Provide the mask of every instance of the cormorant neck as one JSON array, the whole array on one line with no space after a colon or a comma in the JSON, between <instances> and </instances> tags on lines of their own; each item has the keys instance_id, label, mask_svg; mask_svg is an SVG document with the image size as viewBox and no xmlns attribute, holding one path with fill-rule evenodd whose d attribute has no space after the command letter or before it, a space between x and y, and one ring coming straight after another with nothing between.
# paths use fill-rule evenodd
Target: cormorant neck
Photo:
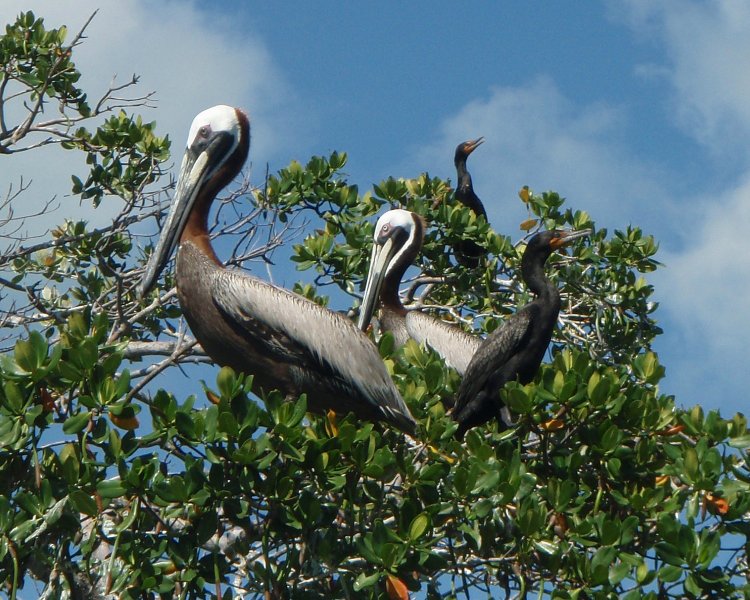
<instances>
[{"instance_id":1,"label":"cormorant neck","mask_svg":"<svg viewBox=\"0 0 750 600\"><path fill-rule=\"evenodd\" d=\"M471 176L467 169L466 159L462 158L455 161L455 165L457 174L457 185L459 188L469 186L469 188L472 184Z\"/></svg>"},{"instance_id":2,"label":"cormorant neck","mask_svg":"<svg viewBox=\"0 0 750 600\"><path fill-rule=\"evenodd\" d=\"M550 254L549 252L531 251L527 248L522 258L521 265L521 275L529 290L539 297L548 298L556 296L559 302L559 294L556 287L547 277L544 268L546 261Z\"/></svg>"},{"instance_id":3,"label":"cormorant neck","mask_svg":"<svg viewBox=\"0 0 750 600\"><path fill-rule=\"evenodd\" d=\"M457 186L455 194L455 198L460 202L474 211L477 216L483 216L487 219L486 211L483 205L474 191L471 176L466 167L466 158L456 160L457 182Z\"/></svg>"}]
</instances>

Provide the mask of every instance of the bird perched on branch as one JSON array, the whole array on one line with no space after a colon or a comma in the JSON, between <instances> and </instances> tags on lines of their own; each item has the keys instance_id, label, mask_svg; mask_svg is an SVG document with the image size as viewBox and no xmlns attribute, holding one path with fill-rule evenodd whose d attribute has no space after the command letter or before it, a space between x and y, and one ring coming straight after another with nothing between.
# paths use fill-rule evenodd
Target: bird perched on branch
<instances>
[{"instance_id":1,"label":"bird perched on branch","mask_svg":"<svg viewBox=\"0 0 750 600\"><path fill-rule=\"evenodd\" d=\"M486 337L479 348L474 354L464 374L452 412L453 419L458 422L457 437L462 438L468 429L497 417L506 426L510 425L507 409L500 400L499 393L507 382L516 380L525 385L533 380L549 344L560 309L560 295L558 289L545 275L544 264L554 250L590 234L590 230L569 231L553 230L539 233L530 239L524 251L521 262L521 277L536 298L507 319L503 324Z\"/></svg>"},{"instance_id":2,"label":"bird perched on branch","mask_svg":"<svg viewBox=\"0 0 750 600\"><path fill-rule=\"evenodd\" d=\"M150 258L141 285L141 297L150 290L176 248L175 278L180 305L191 330L208 355L219 364L253 375L254 392L261 393L277 389L294 398L307 393L308 409L322 413L330 409L340 413L352 412L360 418L384 421L408 433L415 432L416 423L392 381L374 345L350 320L301 296L240 271L226 269L218 259L210 242L208 223L209 209L216 196L239 172L247 157L250 143L250 122L240 109L220 105L197 114L191 126L173 201L156 248Z\"/></svg>"},{"instance_id":3,"label":"bird perched on branch","mask_svg":"<svg viewBox=\"0 0 750 600\"><path fill-rule=\"evenodd\" d=\"M364 331L367 327L379 302L381 310L379 322L382 330L392 332L396 343L403 346L409 338L432 347L448 364L460 373L464 372L472 356L482 343L482 338L464 331L460 327L445 322L438 318L418 310L407 310L401 302L398 289L407 268L413 263L422 247L425 227L424 219L418 214L401 209L394 209L383 214L379 219L375 229L373 250L360 312L358 326Z\"/></svg>"},{"instance_id":4,"label":"bird perched on branch","mask_svg":"<svg viewBox=\"0 0 750 600\"><path fill-rule=\"evenodd\" d=\"M469 156L483 142L485 138L481 137L474 140L469 140L461 143L455 148L454 163L457 175L457 187L454 195L455 199L472 210L477 217L481 216L487 219L487 215L484 206L473 189L472 177L467 168L467 160ZM472 240L467 239L461 241L454 246L455 257L458 263L469 268L477 267L486 250Z\"/></svg>"}]
</instances>

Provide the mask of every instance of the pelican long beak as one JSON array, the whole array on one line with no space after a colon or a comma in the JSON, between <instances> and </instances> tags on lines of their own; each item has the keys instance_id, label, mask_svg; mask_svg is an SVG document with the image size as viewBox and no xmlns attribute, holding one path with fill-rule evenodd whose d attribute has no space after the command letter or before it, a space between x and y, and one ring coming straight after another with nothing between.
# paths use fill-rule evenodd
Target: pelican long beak
<instances>
[{"instance_id":1,"label":"pelican long beak","mask_svg":"<svg viewBox=\"0 0 750 600\"><path fill-rule=\"evenodd\" d=\"M224 132L217 132L205 146L198 149L190 146L184 154L171 207L164 223L161 235L153 252L145 268L138 292L141 299L151 290L175 249L199 194L204 185L222 163L233 139Z\"/></svg>"},{"instance_id":2,"label":"pelican long beak","mask_svg":"<svg viewBox=\"0 0 750 600\"><path fill-rule=\"evenodd\" d=\"M560 231L560 237L554 239L550 242L550 246L554 249L557 249L566 245L577 239L588 236L592 233L592 229L582 229L584 230L570 231Z\"/></svg>"},{"instance_id":3,"label":"pelican long beak","mask_svg":"<svg viewBox=\"0 0 750 600\"><path fill-rule=\"evenodd\" d=\"M205 152L197 155L197 157L189 148L184 155L171 207L165 221L156 247L147 263L139 289L139 297L143 298L152 288L175 249L194 204L207 170L208 157Z\"/></svg>"},{"instance_id":4,"label":"pelican long beak","mask_svg":"<svg viewBox=\"0 0 750 600\"><path fill-rule=\"evenodd\" d=\"M359 314L358 326L362 331L366 330L371 320L377 305L385 275L392 258L398 249L392 238L388 238L382 245L376 242L374 243L371 256L370 266Z\"/></svg>"}]
</instances>

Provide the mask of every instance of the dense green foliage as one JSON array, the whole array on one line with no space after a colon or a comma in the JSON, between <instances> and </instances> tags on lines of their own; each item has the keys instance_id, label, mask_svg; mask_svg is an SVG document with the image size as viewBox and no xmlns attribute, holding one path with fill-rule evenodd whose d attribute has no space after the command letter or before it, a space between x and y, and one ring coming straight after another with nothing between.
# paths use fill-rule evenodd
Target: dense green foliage
<instances>
[{"instance_id":1,"label":"dense green foliage","mask_svg":"<svg viewBox=\"0 0 750 600\"><path fill-rule=\"evenodd\" d=\"M373 597L403 598L407 587L430 599L543 592L555 598L740 597L749 593L747 558L750 503L749 430L741 414L728 420L697 407L684 411L658 389L665 370L650 347L658 333L651 287L642 276L658 267L655 241L636 227L609 233L554 193L520 192L531 218L522 227L529 234L543 227L594 228L591 239L549 259L547 271L562 291L563 308L548 360L530 385L509 384L502 393L517 419L517 427L501 433L493 423L470 431L462 444L453 439L454 424L446 412L460 379L435 353L412 343L396 350L391 335L375 336L383 359L421 427L417 439L349 416L306 415L304 396L295 402L251 396L249 378L218 368L214 385L185 384L177 369L207 360L181 332L171 277L142 303L133 294L144 258L132 225L158 214L160 165L167 159L169 143L129 110L112 109L106 96L89 109L62 30L51 30L27 12L1 36L3 102L13 89L71 112L85 124L59 133L60 151L82 152L90 172L73 180L73 193L115 213L111 226L92 232L84 222L60 224L49 241L33 246L10 243L1 256L5 349L0 359L0 578L11 598L37 583L47 597ZM290 252L304 278L294 288L311 299L340 308L354 304L367 271L374 217L393 205L421 213L430 225L413 279L405 284L410 306L433 311L482 335L531 298L517 274L525 234L502 222L503 235L453 201L449 182L427 176L383 181L363 194L344 177L345 153L291 163L249 194L247 181L229 194L215 223L222 240L232 240L232 264L269 254L303 221L307 229ZM463 237L487 247L489 259L472 271L456 265L450 248ZM1 121L0 148L17 152L27 135ZM91 134L85 120L115 110ZM176 382L193 393L176 393ZM41 115L29 106L31 123Z\"/></svg>"}]
</instances>

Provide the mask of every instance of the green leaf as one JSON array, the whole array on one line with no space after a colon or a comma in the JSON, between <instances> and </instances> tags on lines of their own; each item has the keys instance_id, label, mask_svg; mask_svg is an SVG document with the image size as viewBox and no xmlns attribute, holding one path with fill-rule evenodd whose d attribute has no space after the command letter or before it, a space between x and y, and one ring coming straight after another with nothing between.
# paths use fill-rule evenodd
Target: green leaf
<instances>
[{"instance_id":1,"label":"green leaf","mask_svg":"<svg viewBox=\"0 0 750 600\"><path fill-rule=\"evenodd\" d=\"M739 436L728 439L728 444L733 447L739 449L746 449L750 448L750 434Z\"/></svg>"},{"instance_id":2,"label":"green leaf","mask_svg":"<svg viewBox=\"0 0 750 600\"><path fill-rule=\"evenodd\" d=\"M103 499L114 498L119 497L125 494L126 489L120 480L106 480L98 483L96 487L99 494Z\"/></svg>"},{"instance_id":3,"label":"green leaf","mask_svg":"<svg viewBox=\"0 0 750 600\"><path fill-rule=\"evenodd\" d=\"M96 503L92 496L82 490L75 490L70 493L69 498L71 505L79 512L91 516L96 516L98 513L98 508Z\"/></svg>"},{"instance_id":4,"label":"green leaf","mask_svg":"<svg viewBox=\"0 0 750 600\"><path fill-rule=\"evenodd\" d=\"M661 568L658 572L658 576L659 580L667 583L671 583L677 581L682 577L683 571L681 567L676 565L668 564Z\"/></svg>"},{"instance_id":5,"label":"green leaf","mask_svg":"<svg viewBox=\"0 0 750 600\"><path fill-rule=\"evenodd\" d=\"M627 563L623 562L617 562L610 566L608 578L611 585L615 586L619 584L623 579L629 575L631 568Z\"/></svg>"},{"instance_id":6,"label":"green leaf","mask_svg":"<svg viewBox=\"0 0 750 600\"><path fill-rule=\"evenodd\" d=\"M366 589L373 586L380 580L382 576L382 572L376 572L372 574L368 575L363 572L358 575L354 583L353 588L356 592Z\"/></svg>"},{"instance_id":7,"label":"green leaf","mask_svg":"<svg viewBox=\"0 0 750 600\"><path fill-rule=\"evenodd\" d=\"M602 545L608 546L616 543L620 537L620 524L608 519L605 519L602 525L601 541Z\"/></svg>"},{"instance_id":8,"label":"green leaf","mask_svg":"<svg viewBox=\"0 0 750 600\"><path fill-rule=\"evenodd\" d=\"M622 439L623 435L620 429L615 424L611 424L604 432L601 436L601 439L599 445L605 452L611 452L617 447Z\"/></svg>"},{"instance_id":9,"label":"green leaf","mask_svg":"<svg viewBox=\"0 0 750 600\"><path fill-rule=\"evenodd\" d=\"M559 549L559 544L550 541L542 540L540 541L534 541L534 546L539 550L544 553L548 555L553 555L557 553Z\"/></svg>"},{"instance_id":10,"label":"green leaf","mask_svg":"<svg viewBox=\"0 0 750 600\"><path fill-rule=\"evenodd\" d=\"M656 573L650 570L648 566L645 562L641 562L638 566L636 570L636 580L638 584L643 585L647 585L656 577Z\"/></svg>"},{"instance_id":11,"label":"green leaf","mask_svg":"<svg viewBox=\"0 0 750 600\"><path fill-rule=\"evenodd\" d=\"M130 506L127 516L118 525L116 529L119 532L127 530L132 526L136 519L138 515L139 509L138 511L139 503L134 501Z\"/></svg>"},{"instance_id":12,"label":"green leaf","mask_svg":"<svg viewBox=\"0 0 750 600\"><path fill-rule=\"evenodd\" d=\"M531 398L529 396L523 388L517 386L514 386L506 388L505 401L508 406L514 413L523 415L531 413L533 409Z\"/></svg>"},{"instance_id":13,"label":"green leaf","mask_svg":"<svg viewBox=\"0 0 750 600\"><path fill-rule=\"evenodd\" d=\"M72 434L77 433L84 429L91 419L91 413L87 411L82 411L81 413L72 416L66 419L63 425L63 431L67 434Z\"/></svg>"},{"instance_id":14,"label":"green leaf","mask_svg":"<svg viewBox=\"0 0 750 600\"><path fill-rule=\"evenodd\" d=\"M674 545L667 542L660 542L655 545L655 549L659 558L670 565L676 567L680 567L684 564L684 560ZM664 579L660 571L659 575L660 579Z\"/></svg>"},{"instance_id":15,"label":"green leaf","mask_svg":"<svg viewBox=\"0 0 750 600\"><path fill-rule=\"evenodd\" d=\"M299 398L293 405L293 409L286 420L285 424L289 427L295 427L299 425L307 412L307 401L306 394L302 394Z\"/></svg>"},{"instance_id":16,"label":"green leaf","mask_svg":"<svg viewBox=\"0 0 750 600\"><path fill-rule=\"evenodd\" d=\"M3 389L8 406L14 414L21 414L25 406L26 402L18 386L14 381L6 380L3 384Z\"/></svg>"},{"instance_id":17,"label":"green leaf","mask_svg":"<svg viewBox=\"0 0 750 600\"><path fill-rule=\"evenodd\" d=\"M698 474L699 463L698 462L698 455L694 447L687 447L684 452L684 456L683 460L685 469L685 474L691 481L695 481Z\"/></svg>"},{"instance_id":18,"label":"green leaf","mask_svg":"<svg viewBox=\"0 0 750 600\"><path fill-rule=\"evenodd\" d=\"M224 433L226 433L229 438L237 438L239 431L239 426L235 417L235 415L227 411L221 411L218 415L218 430Z\"/></svg>"},{"instance_id":19,"label":"green leaf","mask_svg":"<svg viewBox=\"0 0 750 600\"><path fill-rule=\"evenodd\" d=\"M229 399L233 398L235 394L236 380L236 376L234 370L230 367L225 366L221 368L216 377L217 386L222 397Z\"/></svg>"},{"instance_id":20,"label":"green leaf","mask_svg":"<svg viewBox=\"0 0 750 600\"><path fill-rule=\"evenodd\" d=\"M694 597L700 597L702 592L701 588L697 582L695 577L693 573L688 573L683 584L686 591Z\"/></svg>"},{"instance_id":21,"label":"green leaf","mask_svg":"<svg viewBox=\"0 0 750 600\"><path fill-rule=\"evenodd\" d=\"M430 517L425 513L421 513L413 519L409 527L409 538L411 541L415 541L421 537L427 530L430 524Z\"/></svg>"},{"instance_id":22,"label":"green leaf","mask_svg":"<svg viewBox=\"0 0 750 600\"><path fill-rule=\"evenodd\" d=\"M15 345L15 360L19 367L28 373L33 373L41 366L46 355L46 343L41 335L36 331L32 331L28 340L18 340ZM40 354L43 347L43 355Z\"/></svg>"},{"instance_id":23,"label":"green leaf","mask_svg":"<svg viewBox=\"0 0 750 600\"><path fill-rule=\"evenodd\" d=\"M592 570L596 571L606 567L608 569L617 554L617 549L612 547L605 547L597 550L591 561Z\"/></svg>"},{"instance_id":24,"label":"green leaf","mask_svg":"<svg viewBox=\"0 0 750 600\"><path fill-rule=\"evenodd\" d=\"M587 392L589 399L594 406L598 406L602 404L608 395L610 387L610 380L606 377L602 378L598 372L593 372L589 379L587 388Z\"/></svg>"}]
</instances>

